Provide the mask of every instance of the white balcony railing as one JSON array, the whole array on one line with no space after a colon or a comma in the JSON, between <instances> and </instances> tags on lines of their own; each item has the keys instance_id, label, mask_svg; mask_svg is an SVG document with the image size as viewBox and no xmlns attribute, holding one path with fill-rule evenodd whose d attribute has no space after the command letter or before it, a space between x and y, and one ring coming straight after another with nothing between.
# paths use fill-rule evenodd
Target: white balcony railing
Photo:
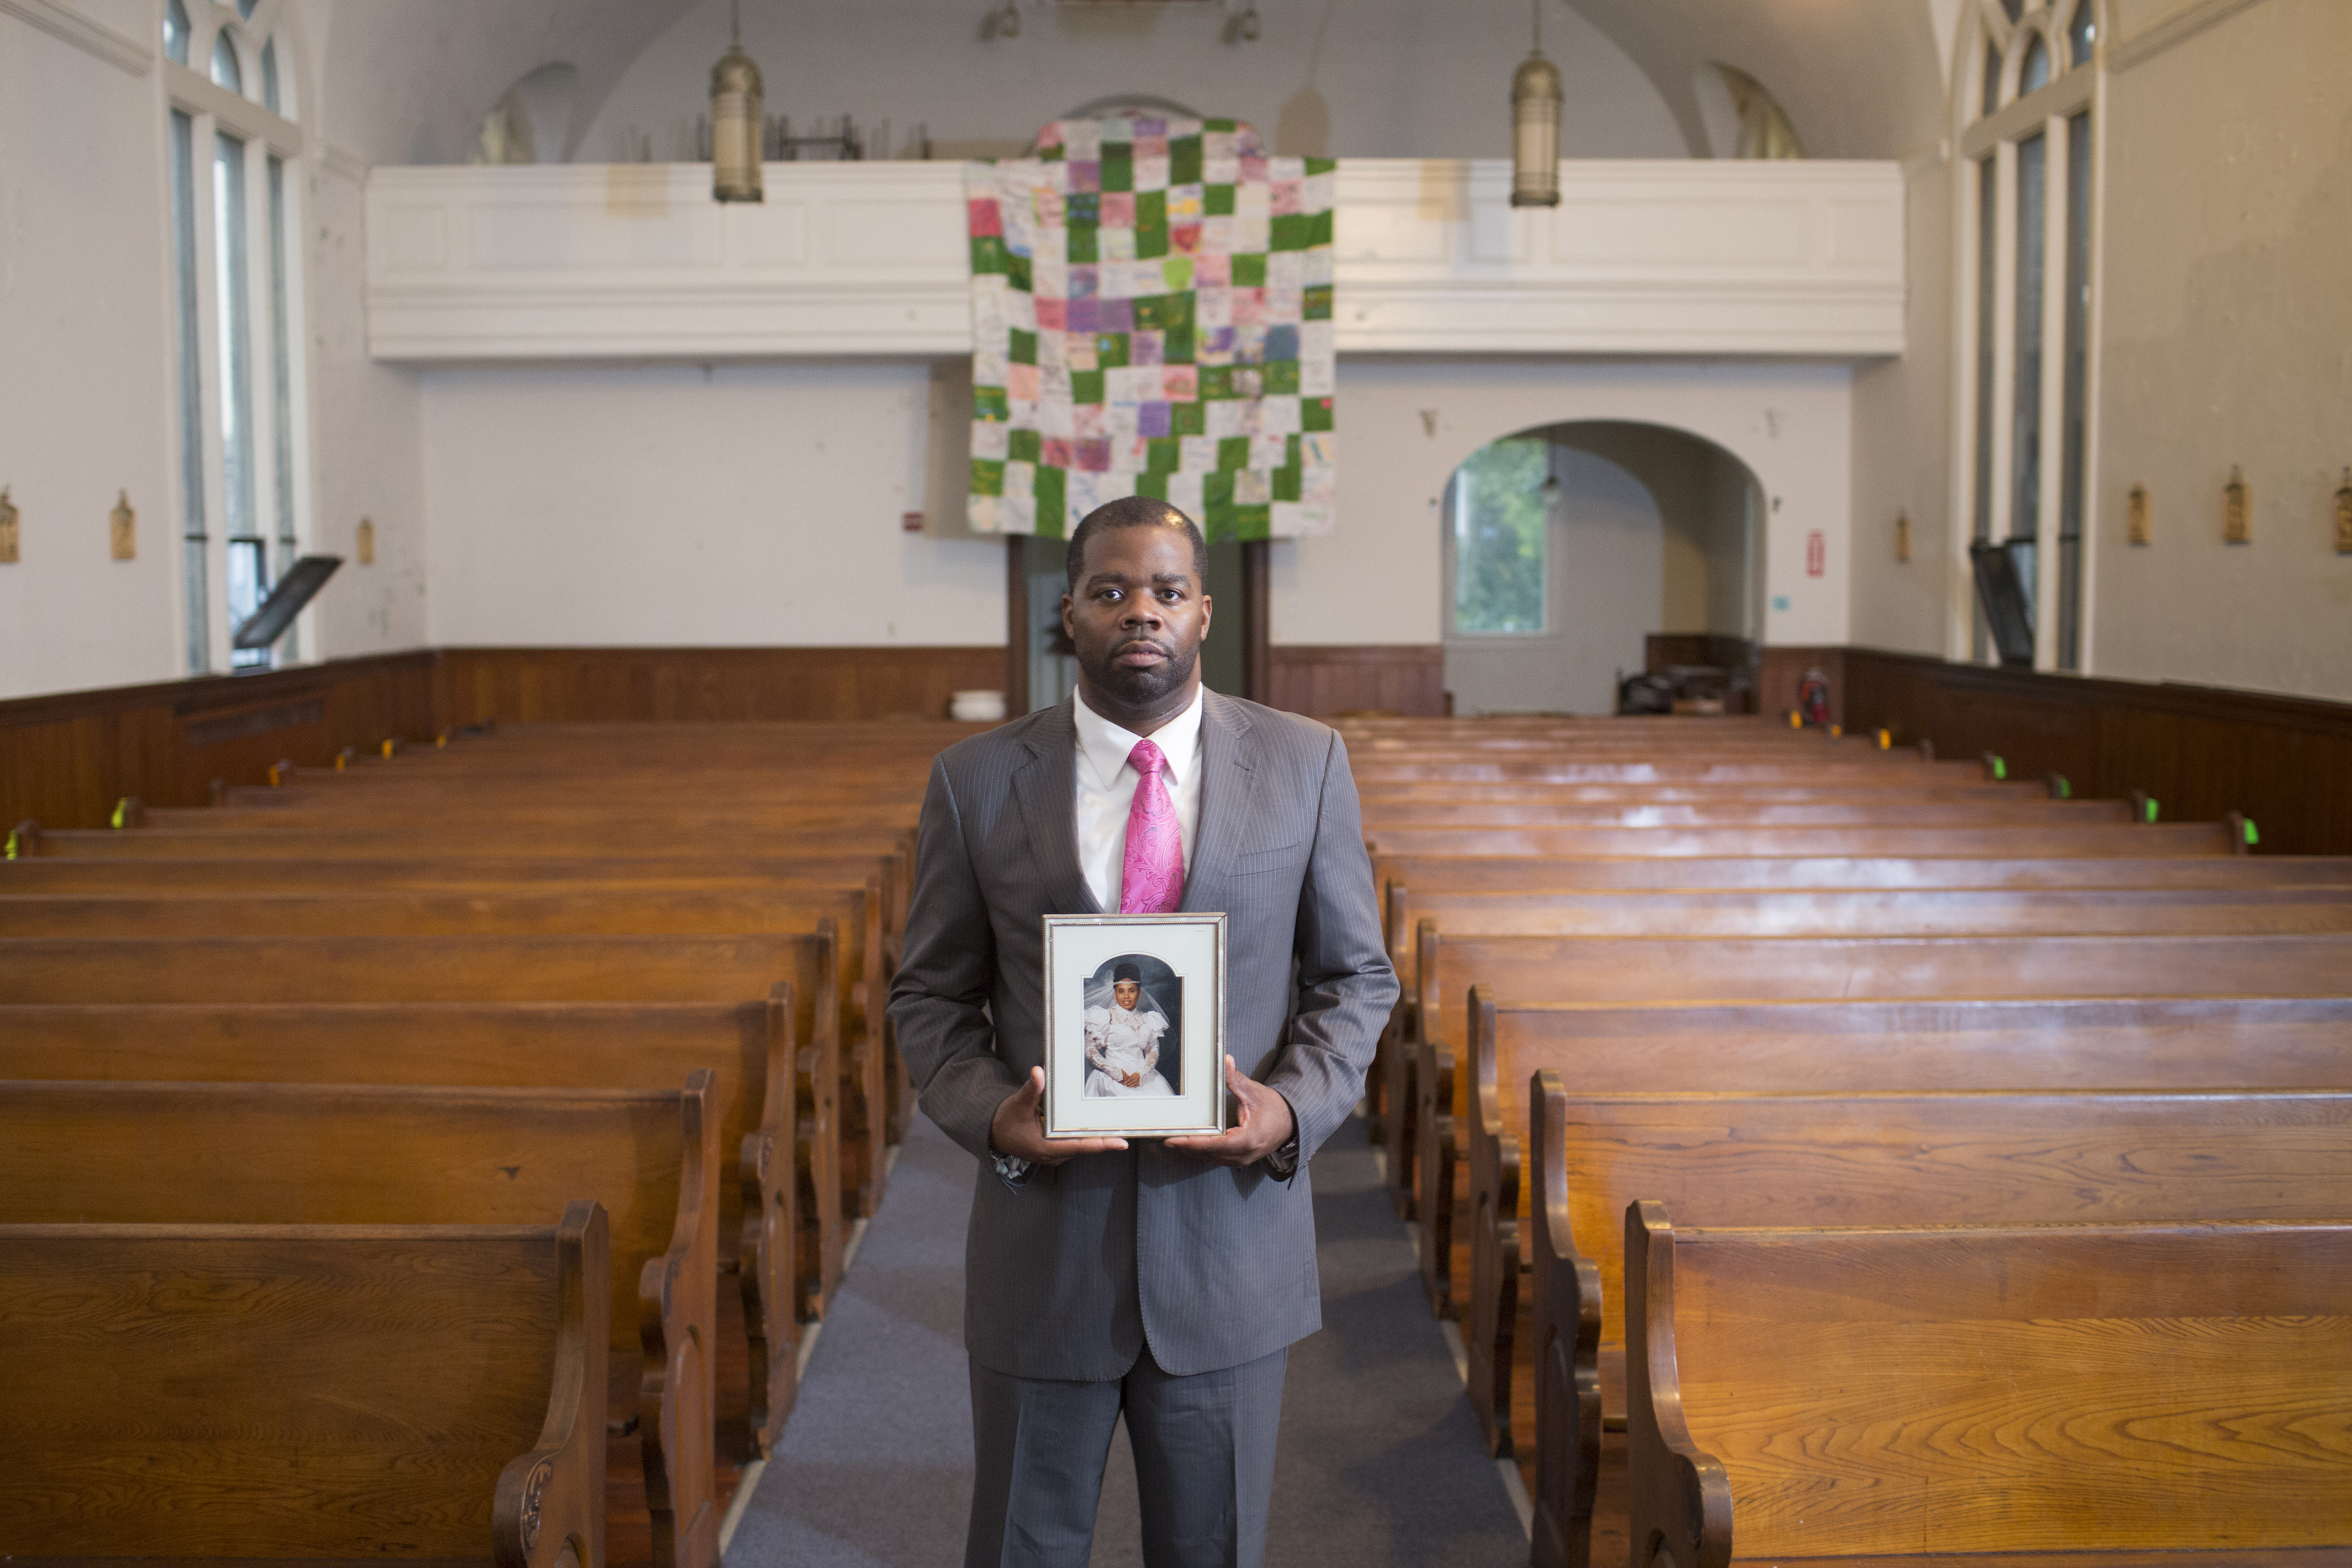
<instances>
[{"instance_id":1,"label":"white balcony railing","mask_svg":"<svg viewBox=\"0 0 2352 1568\"><path fill-rule=\"evenodd\" d=\"M710 199L705 164L376 168L367 185L367 313L372 354L382 360L432 363L960 354L971 351L961 165L948 163L772 163L764 205L720 206ZM1341 353L1689 354L1858 358L1904 351L1905 203L1900 167L1888 162L1574 161L1562 164L1563 204L1551 211L1510 209L1505 162L1356 159L1340 163L1337 231L1338 341Z\"/></svg>"}]
</instances>

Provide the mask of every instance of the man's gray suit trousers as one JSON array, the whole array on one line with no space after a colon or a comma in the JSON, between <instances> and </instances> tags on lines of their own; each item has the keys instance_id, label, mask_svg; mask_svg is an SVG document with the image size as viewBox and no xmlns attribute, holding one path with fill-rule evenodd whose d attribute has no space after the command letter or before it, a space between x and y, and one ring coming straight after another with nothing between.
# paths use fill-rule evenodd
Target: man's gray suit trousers
<instances>
[{"instance_id":1,"label":"man's gray suit trousers","mask_svg":"<svg viewBox=\"0 0 2352 1568\"><path fill-rule=\"evenodd\" d=\"M1232 1368L1179 1378L1161 1371L1147 1348L1122 1380L1070 1382L1017 1377L971 1365L976 1468L965 1568L1087 1568L1113 1428L1124 1412L1135 1458L1146 1568L1262 1568L1287 1349Z\"/></svg>"}]
</instances>

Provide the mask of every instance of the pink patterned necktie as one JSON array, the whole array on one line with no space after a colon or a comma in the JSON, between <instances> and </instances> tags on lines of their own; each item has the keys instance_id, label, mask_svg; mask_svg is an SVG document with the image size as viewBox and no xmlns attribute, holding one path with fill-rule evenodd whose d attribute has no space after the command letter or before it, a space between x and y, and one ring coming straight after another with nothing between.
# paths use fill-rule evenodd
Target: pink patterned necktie
<instances>
[{"instance_id":1,"label":"pink patterned necktie","mask_svg":"<svg viewBox=\"0 0 2352 1568\"><path fill-rule=\"evenodd\" d=\"M1127 760L1141 774L1134 793L1128 821L1122 868L1120 913L1163 913L1174 910L1181 900L1184 878L1181 828L1173 803L1163 779L1166 759L1156 744L1148 739L1139 742Z\"/></svg>"}]
</instances>

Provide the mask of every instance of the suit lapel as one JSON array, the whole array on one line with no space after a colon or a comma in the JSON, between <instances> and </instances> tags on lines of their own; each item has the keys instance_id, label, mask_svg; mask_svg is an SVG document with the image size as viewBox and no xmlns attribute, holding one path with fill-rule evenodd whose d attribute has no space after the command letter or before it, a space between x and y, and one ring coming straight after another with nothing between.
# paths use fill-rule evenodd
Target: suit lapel
<instances>
[{"instance_id":1,"label":"suit lapel","mask_svg":"<svg viewBox=\"0 0 2352 1568\"><path fill-rule=\"evenodd\" d=\"M1244 709L1211 690L1204 693L1202 734L1202 788L1193 860L1181 908L1186 911L1214 911L1226 907L1230 868L1245 824L1250 820L1250 796L1255 782L1255 747Z\"/></svg>"},{"instance_id":2,"label":"suit lapel","mask_svg":"<svg viewBox=\"0 0 2352 1568\"><path fill-rule=\"evenodd\" d=\"M1076 730L1069 700L1043 713L1022 743L1031 755L1013 773L1012 783L1024 826L1054 912L1102 913L1087 883L1077 856L1075 828L1074 757Z\"/></svg>"}]
</instances>

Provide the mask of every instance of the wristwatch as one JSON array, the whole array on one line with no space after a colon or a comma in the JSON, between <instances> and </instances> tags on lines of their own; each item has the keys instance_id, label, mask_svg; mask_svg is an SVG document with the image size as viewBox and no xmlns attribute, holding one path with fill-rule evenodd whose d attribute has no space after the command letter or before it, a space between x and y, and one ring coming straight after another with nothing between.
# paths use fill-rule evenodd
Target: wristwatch
<instances>
[{"instance_id":1,"label":"wristwatch","mask_svg":"<svg viewBox=\"0 0 2352 1568\"><path fill-rule=\"evenodd\" d=\"M991 1151L992 1158L996 1173L1007 1185L1016 1187L1024 1184L1036 1167L1034 1163L1024 1159Z\"/></svg>"},{"instance_id":2,"label":"wristwatch","mask_svg":"<svg viewBox=\"0 0 2352 1568\"><path fill-rule=\"evenodd\" d=\"M1265 1156L1265 1163L1270 1174L1282 1181L1288 1181L1297 1174L1299 1164L1300 1148L1298 1135L1295 1132L1280 1148Z\"/></svg>"}]
</instances>

